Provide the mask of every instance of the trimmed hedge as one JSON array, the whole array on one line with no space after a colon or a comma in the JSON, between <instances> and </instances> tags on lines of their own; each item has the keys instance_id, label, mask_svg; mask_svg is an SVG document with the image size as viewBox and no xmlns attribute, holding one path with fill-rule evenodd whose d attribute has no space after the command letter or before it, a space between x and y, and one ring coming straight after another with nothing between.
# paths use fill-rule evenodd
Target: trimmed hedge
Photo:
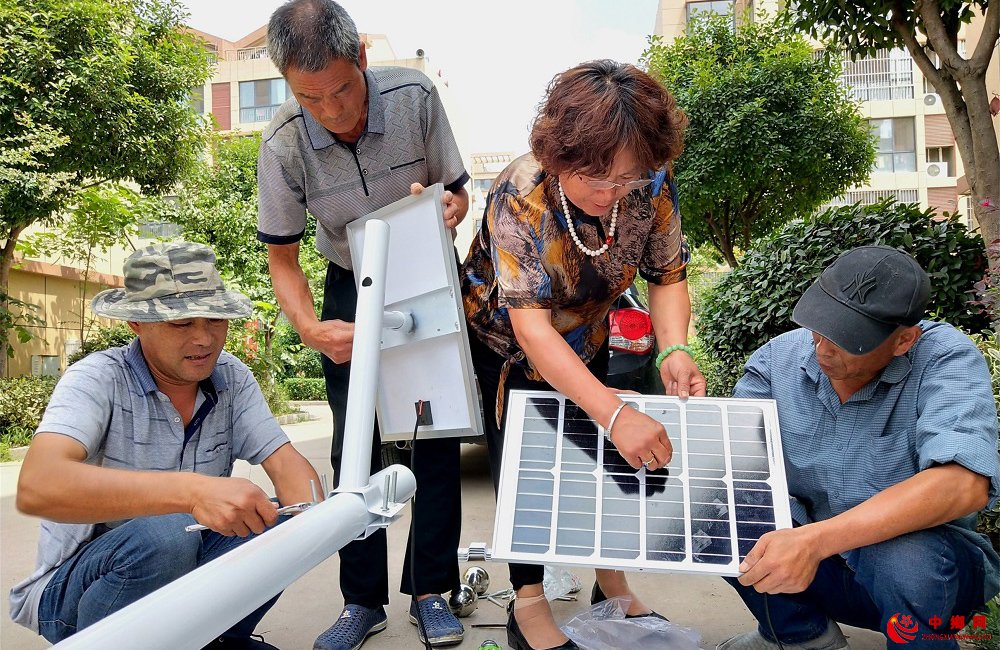
<instances>
[{"instance_id":1,"label":"trimmed hedge","mask_svg":"<svg viewBox=\"0 0 1000 650\"><path fill-rule=\"evenodd\" d=\"M18 377L14 378L0 379L0 445L3 449L27 445L36 429L58 379L51 377Z\"/></svg>"},{"instance_id":2,"label":"trimmed hedge","mask_svg":"<svg viewBox=\"0 0 1000 650\"><path fill-rule=\"evenodd\" d=\"M288 378L282 381L282 385L290 400L297 401L323 401L327 400L325 379L320 378Z\"/></svg>"},{"instance_id":3,"label":"trimmed hedge","mask_svg":"<svg viewBox=\"0 0 1000 650\"><path fill-rule=\"evenodd\" d=\"M67 359L67 366L72 364L93 352L100 351L129 344L135 337L134 332L125 324L120 322L109 326L98 326L92 329L80 349Z\"/></svg>"},{"instance_id":4,"label":"trimmed hedge","mask_svg":"<svg viewBox=\"0 0 1000 650\"><path fill-rule=\"evenodd\" d=\"M969 332L979 332L989 328L989 318L969 303L974 286L986 268L983 242L979 235L971 232L952 215L945 220L935 220L933 211L890 200L868 206L855 205L830 209L810 220L792 222L761 241L745 255L739 267L728 274L703 300L697 319L699 337L718 365L721 394L728 395L742 373L748 355L772 338L797 327L790 319L794 304L820 273L842 252L861 245L884 244L908 252L927 270L931 280L931 297L927 317L948 322Z\"/></svg>"}]
</instances>

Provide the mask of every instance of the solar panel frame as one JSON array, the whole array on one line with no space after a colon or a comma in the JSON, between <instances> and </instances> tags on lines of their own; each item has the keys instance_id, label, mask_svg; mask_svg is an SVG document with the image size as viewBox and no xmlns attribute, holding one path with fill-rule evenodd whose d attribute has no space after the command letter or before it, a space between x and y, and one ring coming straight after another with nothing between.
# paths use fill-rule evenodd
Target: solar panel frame
<instances>
[{"instance_id":1,"label":"solar panel frame","mask_svg":"<svg viewBox=\"0 0 1000 650\"><path fill-rule=\"evenodd\" d=\"M675 455L666 468L653 472L631 469L605 437L603 428L559 392L512 390L507 407L507 425L493 541L492 559L539 564L557 564L611 569L737 576L740 561L764 531L792 527L776 404L773 400L718 398L687 398L624 394L620 398L665 424Z\"/></svg>"}]
</instances>

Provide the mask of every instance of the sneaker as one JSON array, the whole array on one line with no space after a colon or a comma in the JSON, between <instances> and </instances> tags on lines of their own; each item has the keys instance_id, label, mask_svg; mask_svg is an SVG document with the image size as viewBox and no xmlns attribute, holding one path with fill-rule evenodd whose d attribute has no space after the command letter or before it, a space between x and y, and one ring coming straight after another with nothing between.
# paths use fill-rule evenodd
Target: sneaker
<instances>
[{"instance_id":1,"label":"sneaker","mask_svg":"<svg viewBox=\"0 0 1000 650\"><path fill-rule=\"evenodd\" d=\"M418 636L421 642L425 641L424 635L421 631L417 616L418 609L431 646L438 647L458 644L464 639L464 626L451 611L443 597L436 595L429 598L411 601L409 616L410 622L418 626Z\"/></svg>"},{"instance_id":2,"label":"sneaker","mask_svg":"<svg viewBox=\"0 0 1000 650\"><path fill-rule=\"evenodd\" d=\"M846 639L836 622L830 620L825 632L817 638L797 644L783 643L781 647L787 650L840 650L849 647ZM779 645L764 638L758 631L754 631L736 636L718 645L716 650L779 650Z\"/></svg>"},{"instance_id":3,"label":"sneaker","mask_svg":"<svg viewBox=\"0 0 1000 650\"><path fill-rule=\"evenodd\" d=\"M384 630L387 624L387 617L383 607L367 608L359 605L347 604L337 620L332 626L318 636L313 645L313 650L359 650L368 637Z\"/></svg>"}]
</instances>

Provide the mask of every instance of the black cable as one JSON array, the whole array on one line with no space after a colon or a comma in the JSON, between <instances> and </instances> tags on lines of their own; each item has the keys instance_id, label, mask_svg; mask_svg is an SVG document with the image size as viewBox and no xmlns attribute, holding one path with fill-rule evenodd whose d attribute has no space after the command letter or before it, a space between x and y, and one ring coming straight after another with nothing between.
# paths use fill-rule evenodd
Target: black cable
<instances>
[{"instance_id":1,"label":"black cable","mask_svg":"<svg viewBox=\"0 0 1000 650\"><path fill-rule=\"evenodd\" d=\"M777 634L771 620L768 601L768 594L764 593L764 609L767 623L772 635L780 650L784 650L784 647Z\"/></svg>"},{"instance_id":2,"label":"black cable","mask_svg":"<svg viewBox=\"0 0 1000 650\"><path fill-rule=\"evenodd\" d=\"M411 501L411 518L409 535L410 567L411 590L414 592L412 596L415 607L419 633L423 638L425 650L433 650L432 646L429 641L418 600L415 573L415 501L415 494ZM418 402L416 422L411 440L411 447L410 470L416 475L416 444L417 431L420 423L424 401Z\"/></svg>"}]
</instances>

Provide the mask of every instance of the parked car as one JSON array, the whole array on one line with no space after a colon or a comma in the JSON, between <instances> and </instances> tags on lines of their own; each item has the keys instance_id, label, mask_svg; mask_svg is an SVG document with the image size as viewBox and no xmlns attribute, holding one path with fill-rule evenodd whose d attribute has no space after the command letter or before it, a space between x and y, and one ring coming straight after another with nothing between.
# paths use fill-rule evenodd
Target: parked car
<instances>
[{"instance_id":1,"label":"parked car","mask_svg":"<svg viewBox=\"0 0 1000 650\"><path fill-rule=\"evenodd\" d=\"M608 379L608 386L625 390L632 390L645 394L663 394L663 386L654 364L656 354L655 339L650 314L634 284L620 296L609 312L608 316L610 329L609 342L610 353Z\"/></svg>"}]
</instances>

